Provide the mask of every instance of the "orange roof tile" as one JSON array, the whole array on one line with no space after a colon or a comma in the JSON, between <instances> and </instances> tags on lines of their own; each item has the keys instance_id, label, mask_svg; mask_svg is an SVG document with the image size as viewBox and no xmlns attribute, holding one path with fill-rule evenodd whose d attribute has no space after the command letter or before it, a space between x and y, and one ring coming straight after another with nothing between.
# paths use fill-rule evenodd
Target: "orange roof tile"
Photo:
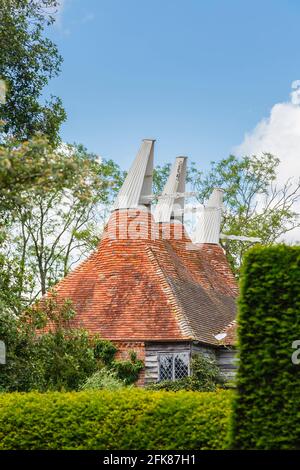
<instances>
[{"instance_id":1,"label":"orange roof tile","mask_svg":"<svg viewBox=\"0 0 300 470\"><path fill-rule=\"evenodd\" d=\"M237 342L237 327L238 327L236 319L232 321L219 333L226 335L220 340L219 339L219 344L221 344L225 346L235 346Z\"/></svg>"},{"instance_id":2,"label":"orange roof tile","mask_svg":"<svg viewBox=\"0 0 300 470\"><path fill-rule=\"evenodd\" d=\"M77 314L70 324L76 327L83 327L94 333L98 333L104 338L115 340L176 340L191 339L215 345L220 344L213 336L235 318L235 299L237 292L237 286L222 249L217 245L192 245L181 224L170 224L170 227L155 224L152 216L147 212L131 210L113 212L97 250L85 261L56 285L55 289L60 299L72 299ZM171 236L167 233L171 226ZM169 239L163 239L166 234Z\"/></svg>"}]
</instances>

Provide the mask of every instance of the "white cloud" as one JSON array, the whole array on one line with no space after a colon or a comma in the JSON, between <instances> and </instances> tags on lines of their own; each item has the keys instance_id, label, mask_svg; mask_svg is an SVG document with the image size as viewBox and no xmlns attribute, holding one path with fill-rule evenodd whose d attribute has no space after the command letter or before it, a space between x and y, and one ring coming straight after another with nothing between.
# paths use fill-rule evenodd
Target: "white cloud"
<instances>
[{"instance_id":1,"label":"white cloud","mask_svg":"<svg viewBox=\"0 0 300 470\"><path fill-rule=\"evenodd\" d=\"M291 86L290 101L275 104L271 109L268 117L261 120L252 131L245 134L243 142L233 149L234 153L240 156L245 155L258 155L264 152L273 154L279 158L281 162L278 171L278 182L283 183L289 178L299 179L300 175L300 80L294 80ZM289 240L300 239L300 230L296 229L288 237ZM294 208L300 212L300 207Z\"/></svg>"}]
</instances>

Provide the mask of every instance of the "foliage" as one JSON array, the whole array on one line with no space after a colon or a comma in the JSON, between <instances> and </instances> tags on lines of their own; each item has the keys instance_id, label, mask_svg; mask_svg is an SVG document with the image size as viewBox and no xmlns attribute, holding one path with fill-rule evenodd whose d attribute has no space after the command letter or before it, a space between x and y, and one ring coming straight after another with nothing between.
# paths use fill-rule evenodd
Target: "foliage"
<instances>
[{"instance_id":1,"label":"foliage","mask_svg":"<svg viewBox=\"0 0 300 470\"><path fill-rule=\"evenodd\" d=\"M48 332L40 334L37 340L37 346L39 358L43 365L44 386L44 390L77 390L83 381L89 376L97 370L98 366L94 353L94 346L87 331L83 329L72 328L69 323L75 315L72 305L69 301L65 301L61 304L56 298L54 293L51 293L48 298L42 301L39 306L35 306L28 309L25 314L30 322L33 319L37 319L41 322L35 324L38 329L45 328L48 324Z\"/></svg>"},{"instance_id":2,"label":"foliage","mask_svg":"<svg viewBox=\"0 0 300 470\"><path fill-rule=\"evenodd\" d=\"M191 371L191 376L174 381L168 380L160 382L155 384L151 384L148 388L152 390L159 390L178 391L182 390L199 391L215 391L218 387L224 385L224 379L220 373L219 367L213 358L199 353L194 356L192 360Z\"/></svg>"},{"instance_id":3,"label":"foliage","mask_svg":"<svg viewBox=\"0 0 300 470\"><path fill-rule=\"evenodd\" d=\"M39 449L56 449L115 450L117 445L119 450L154 449L194 450L211 449L220 449L225 448L232 393L227 391L212 393L180 392L175 394L171 392L153 392L136 389L126 389L118 391L95 391L71 393L58 393L0 394L0 449L24 449L28 450ZM19 425L16 431L16 421Z\"/></svg>"},{"instance_id":4,"label":"foliage","mask_svg":"<svg viewBox=\"0 0 300 470\"><path fill-rule=\"evenodd\" d=\"M137 354L132 350L129 355L129 360L116 360L112 361L111 365L112 369L116 372L117 377L121 380L127 385L135 382L138 378L140 372L143 368L144 364L143 361L137 358Z\"/></svg>"},{"instance_id":5,"label":"foliage","mask_svg":"<svg viewBox=\"0 0 300 470\"><path fill-rule=\"evenodd\" d=\"M38 343L38 351L43 365L44 375L44 390L77 390L86 379L97 370L98 364L94 357L92 346L87 332L83 330L71 329L67 332L63 330L42 335Z\"/></svg>"},{"instance_id":6,"label":"foliage","mask_svg":"<svg viewBox=\"0 0 300 470\"><path fill-rule=\"evenodd\" d=\"M97 359L101 360L103 364L109 366L112 362L117 351L117 349L115 345L109 341L107 340L103 340L99 342L98 341L94 348L94 352L96 359Z\"/></svg>"},{"instance_id":7,"label":"foliage","mask_svg":"<svg viewBox=\"0 0 300 470\"><path fill-rule=\"evenodd\" d=\"M226 210L223 221L222 232L226 234L261 238L261 244L268 245L276 241L285 234L300 225L299 215L295 211L295 203L300 199L300 181L287 180L281 187L276 181L277 171L280 160L271 154L266 153L260 157L256 156L238 158L232 155L217 163L213 162L209 173L197 179L194 186L199 193L199 199L202 203L214 187L221 187L225 190L224 199ZM251 242L228 241L222 243L226 251L228 259L234 271L238 275L244 254L251 247Z\"/></svg>"},{"instance_id":8,"label":"foliage","mask_svg":"<svg viewBox=\"0 0 300 470\"><path fill-rule=\"evenodd\" d=\"M27 142L19 143L13 140L0 147L0 211L3 215L2 223L3 237L0 247L0 252L6 259L6 264L10 265L14 261L19 265L18 280L14 285L19 287L19 304L24 305L32 302L40 293L44 294L57 280L66 275L72 266L88 254L98 243L105 210L119 186L122 176L118 166L111 161L100 161L96 155L88 153L82 145L62 146L54 150L44 138L35 138Z\"/></svg>"},{"instance_id":9,"label":"foliage","mask_svg":"<svg viewBox=\"0 0 300 470\"><path fill-rule=\"evenodd\" d=\"M137 355L135 351L129 351L129 356L128 360L117 360L115 357L117 350L116 346L108 340L99 340L94 347L94 354L97 359L101 361L102 365L104 366L103 371L104 377L106 370L110 375L110 377L114 377L123 385L129 385L137 381L140 372L144 366L144 362L137 358ZM102 376L101 373L95 376L95 383L101 381ZM92 383L94 383L94 379L92 377Z\"/></svg>"},{"instance_id":10,"label":"foliage","mask_svg":"<svg viewBox=\"0 0 300 470\"><path fill-rule=\"evenodd\" d=\"M83 385L79 388L82 390L97 390L104 389L112 391L120 389L125 387L125 383L118 378L116 372L109 370L105 368L100 369L102 370L97 371L85 381Z\"/></svg>"},{"instance_id":11,"label":"foliage","mask_svg":"<svg viewBox=\"0 0 300 470\"><path fill-rule=\"evenodd\" d=\"M0 309L0 339L5 342L7 350L7 363L1 366L0 373L0 390L10 391L49 390L77 390L96 372L104 367L114 375L121 382L128 384L136 380L142 367L141 361L117 361L110 357L107 361L107 351L114 355L117 351L114 346L96 336L91 337L86 330L74 328L70 323L75 314L71 303L67 300L63 302L57 300L55 293L50 293L42 302L29 308L21 315L17 316ZM100 351L106 351L106 354L101 356ZM127 370L129 375L124 376Z\"/></svg>"},{"instance_id":12,"label":"foliage","mask_svg":"<svg viewBox=\"0 0 300 470\"><path fill-rule=\"evenodd\" d=\"M7 390L18 390L27 391L32 389L45 390L75 390L102 366L111 367L113 372L119 381L118 371L122 376L123 381L126 369L130 372L126 379L126 383L130 383L136 380L139 371L136 359L132 364L128 361L112 361L117 349L109 342L96 337L90 338L88 332L82 329L72 328L69 323L75 314L70 302L58 303L54 293L38 305L27 309L24 314L18 317L0 312L1 319L0 338L6 342L8 354L7 364L1 367L0 382L0 388ZM50 325L50 329L41 333L46 324Z\"/></svg>"},{"instance_id":13,"label":"foliage","mask_svg":"<svg viewBox=\"0 0 300 470\"><path fill-rule=\"evenodd\" d=\"M298 410L300 398L300 386L299 365L292 363L293 342L300 339L300 247L290 247L279 245L268 247L256 247L246 255L241 277L241 293L239 303L239 368L237 378L237 395L234 406L231 441L234 448L241 449L300 449L300 431Z\"/></svg>"},{"instance_id":14,"label":"foliage","mask_svg":"<svg viewBox=\"0 0 300 470\"><path fill-rule=\"evenodd\" d=\"M42 309L34 308L29 308L20 317L4 311L0 311L0 338L6 343L7 357L6 364L1 366L0 375L0 388L9 391L19 390L24 391L35 389L43 391L48 389L59 390L64 389L68 390L77 389L80 383L97 369L97 362L94 357L92 345L87 333L82 330L68 328L68 321L73 317L74 312L70 304L66 302L59 306L54 298L45 300ZM51 330L43 334L39 334L50 318L52 326Z\"/></svg>"},{"instance_id":15,"label":"foliage","mask_svg":"<svg viewBox=\"0 0 300 470\"><path fill-rule=\"evenodd\" d=\"M190 390L188 380L185 378L181 379L174 380L164 380L160 382L149 384L147 387L148 390L153 390L151 391L158 390L162 390L176 392L184 390Z\"/></svg>"},{"instance_id":16,"label":"foliage","mask_svg":"<svg viewBox=\"0 0 300 470\"><path fill-rule=\"evenodd\" d=\"M43 374L43 368L38 353L34 339L34 335L32 329L29 324L21 322L19 318L0 309L0 338L5 342L6 348L6 364L0 366L0 391L15 391L17 390L28 391L32 389L38 389L42 390L44 385Z\"/></svg>"},{"instance_id":17,"label":"foliage","mask_svg":"<svg viewBox=\"0 0 300 470\"><path fill-rule=\"evenodd\" d=\"M55 44L45 36L45 27L53 23L55 10L59 2L55 0L0 0L0 78L5 80L7 88L6 103L0 106L0 121L4 121L4 135L13 135L21 140L27 139L38 133L46 134L53 145L59 141L59 129L62 122L67 118L60 99L51 95L50 99L43 104L39 101L45 87L51 79L59 74L62 61Z\"/></svg>"},{"instance_id":18,"label":"foliage","mask_svg":"<svg viewBox=\"0 0 300 470\"><path fill-rule=\"evenodd\" d=\"M171 163L167 163L162 166L159 165L153 169L153 192L156 196L157 195L161 194L165 184L167 180L171 169Z\"/></svg>"},{"instance_id":19,"label":"foliage","mask_svg":"<svg viewBox=\"0 0 300 470\"><path fill-rule=\"evenodd\" d=\"M15 313L19 312L22 307L22 303L20 300L20 285L22 282L22 275L19 264L17 259L11 256L9 261L7 257L0 253L0 312L5 310L10 312Z\"/></svg>"},{"instance_id":20,"label":"foliage","mask_svg":"<svg viewBox=\"0 0 300 470\"><path fill-rule=\"evenodd\" d=\"M68 188L73 186L76 180L76 172L77 168L73 159L68 157L68 148L60 147L54 150L45 137L36 137L24 142L20 142L15 139L9 139L0 145L0 210L5 211L13 211L15 204L20 205L24 200L29 199L32 191L51 192L53 183L55 183L56 188Z\"/></svg>"}]
</instances>

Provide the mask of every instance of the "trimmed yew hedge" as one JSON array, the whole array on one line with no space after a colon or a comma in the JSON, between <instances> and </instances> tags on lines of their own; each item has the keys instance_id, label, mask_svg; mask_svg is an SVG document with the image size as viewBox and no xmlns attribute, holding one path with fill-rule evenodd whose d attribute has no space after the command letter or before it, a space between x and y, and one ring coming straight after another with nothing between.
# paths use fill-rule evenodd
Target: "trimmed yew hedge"
<instances>
[{"instance_id":1,"label":"trimmed yew hedge","mask_svg":"<svg viewBox=\"0 0 300 470\"><path fill-rule=\"evenodd\" d=\"M54 392L42 394L34 392L22 393L0 394L0 449L10 450L23 449L78 449L131 450L142 449L146 450L165 449L221 449L225 447L232 396L230 391L208 392L172 392L160 391L153 392L135 389L127 389L114 392L103 391L91 392L72 392L66 393Z\"/></svg>"},{"instance_id":2,"label":"trimmed yew hedge","mask_svg":"<svg viewBox=\"0 0 300 470\"><path fill-rule=\"evenodd\" d=\"M241 281L241 294L239 302L239 349L240 360L237 381L237 396L235 400L231 434L231 446L237 449L300 449L300 365L293 365L291 357L294 351L291 344L296 340L300 340L300 247L289 247L280 245L272 247L256 247L247 253L244 263Z\"/></svg>"}]
</instances>

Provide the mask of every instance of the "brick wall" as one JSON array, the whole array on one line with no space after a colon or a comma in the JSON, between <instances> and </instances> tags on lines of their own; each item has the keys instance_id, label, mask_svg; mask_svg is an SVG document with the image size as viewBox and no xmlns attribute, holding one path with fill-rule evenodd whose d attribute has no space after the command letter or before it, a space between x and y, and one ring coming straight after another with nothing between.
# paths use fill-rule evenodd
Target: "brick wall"
<instances>
[{"instance_id":1,"label":"brick wall","mask_svg":"<svg viewBox=\"0 0 300 470\"><path fill-rule=\"evenodd\" d=\"M115 358L121 360L130 360L130 352L132 351L136 352L138 359L142 360L145 364L145 346L144 342L140 342L136 341L137 342L127 341L129 342L114 341L114 343L118 349ZM136 385L140 387L144 386L145 372L143 368L139 375L138 382L137 380Z\"/></svg>"}]
</instances>

